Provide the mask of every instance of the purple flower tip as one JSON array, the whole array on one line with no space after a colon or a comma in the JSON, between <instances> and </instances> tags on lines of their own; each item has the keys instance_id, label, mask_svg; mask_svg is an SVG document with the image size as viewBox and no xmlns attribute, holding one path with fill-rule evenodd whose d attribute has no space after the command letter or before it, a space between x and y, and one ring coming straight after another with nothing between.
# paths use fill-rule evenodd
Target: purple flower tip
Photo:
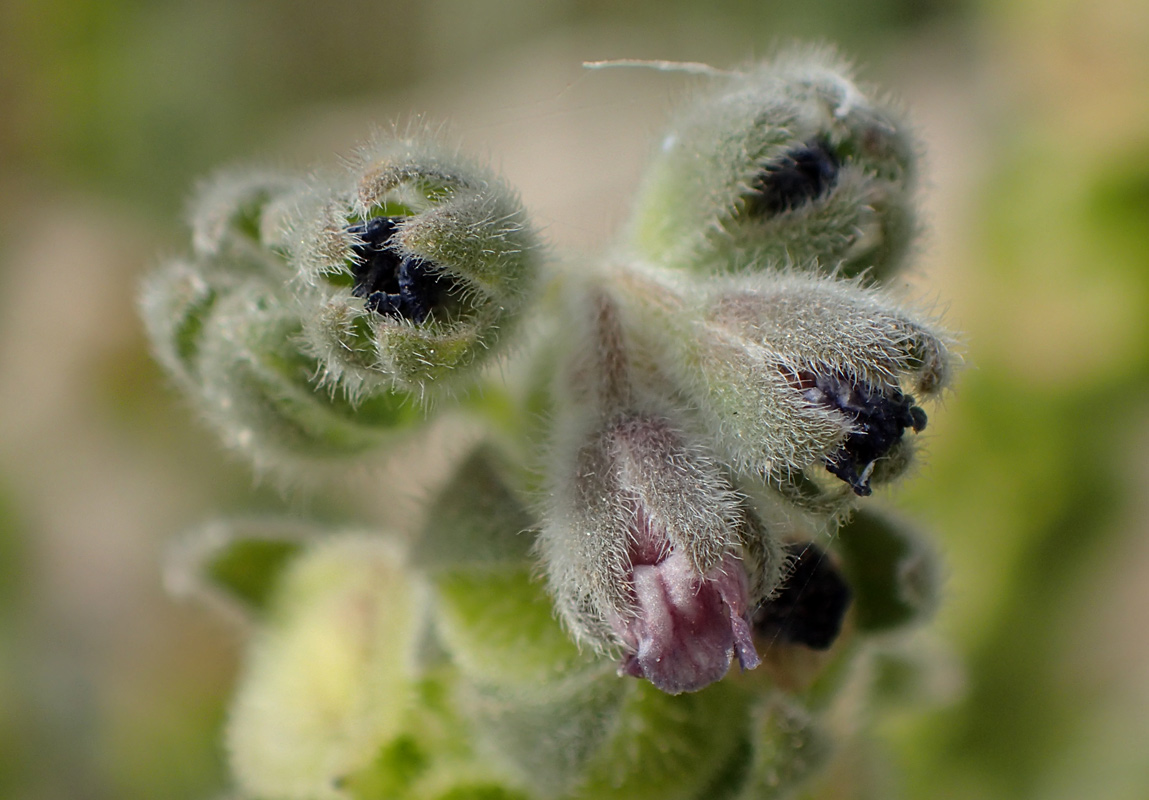
<instances>
[{"instance_id":1,"label":"purple flower tip","mask_svg":"<svg viewBox=\"0 0 1149 800\"><path fill-rule=\"evenodd\" d=\"M672 551L654 563L634 564L632 575L638 613L618 626L623 640L633 649L620 664L620 673L648 679L660 689L670 694L697 691L722 678L736 654L742 669L752 669L761 663L753 644L750 626L746 618L747 588L745 573L740 563L730 554L709 574L700 575L684 554Z\"/></svg>"}]
</instances>

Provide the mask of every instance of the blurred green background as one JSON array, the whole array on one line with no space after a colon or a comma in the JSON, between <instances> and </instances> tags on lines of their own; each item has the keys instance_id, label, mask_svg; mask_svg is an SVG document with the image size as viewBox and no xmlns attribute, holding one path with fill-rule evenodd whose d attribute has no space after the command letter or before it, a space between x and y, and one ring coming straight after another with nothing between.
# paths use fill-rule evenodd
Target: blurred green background
<instances>
[{"instance_id":1,"label":"blurred green background","mask_svg":"<svg viewBox=\"0 0 1149 800\"><path fill-rule=\"evenodd\" d=\"M159 257L186 249L181 209L195 180L220 165L255 157L292 166L330 160L376 127L422 113L504 170L555 246L593 253L608 245L673 98L692 79L632 70L587 73L581 61L621 57L694 60L732 67L793 38L834 41L909 105L929 150L925 204L932 229L906 282L914 295L937 300L950 327L964 332L966 367L952 396L931 416L928 455L917 474L886 499L936 534L949 568L943 606L919 643L940 662L933 685L881 722L872 745L909 798L1149 798L1149 23L1145 0L809 0L799 3L567 0L279 0L0 0L0 797L33 800L210 799L226 786L219 737L240 639L208 614L166 598L160 565L165 545L180 530L217 515L272 509L339 516L339 497L278 496L217 447L150 362L133 307L136 280ZM403 519L402 497L385 512Z\"/></svg>"}]
</instances>

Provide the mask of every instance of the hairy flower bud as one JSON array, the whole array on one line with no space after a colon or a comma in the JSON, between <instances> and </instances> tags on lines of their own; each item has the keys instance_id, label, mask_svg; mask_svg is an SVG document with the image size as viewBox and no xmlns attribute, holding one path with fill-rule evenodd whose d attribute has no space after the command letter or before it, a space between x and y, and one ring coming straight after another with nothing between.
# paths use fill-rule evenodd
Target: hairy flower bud
<instances>
[{"instance_id":1,"label":"hairy flower bud","mask_svg":"<svg viewBox=\"0 0 1149 800\"><path fill-rule=\"evenodd\" d=\"M146 280L140 306L159 359L230 446L252 458L258 467L300 477L303 467L365 452L426 418L422 405L478 379L477 367L492 354L531 296L538 259L536 241L516 196L494 176L430 141L414 137L378 141L362 150L347 175L300 177L256 170L221 173L199 188L192 210L194 258L172 261Z\"/></svg>"},{"instance_id":2,"label":"hairy flower bud","mask_svg":"<svg viewBox=\"0 0 1149 800\"><path fill-rule=\"evenodd\" d=\"M348 796L337 787L345 777L369 764L384 743L399 731L406 709L420 627L421 600L392 544L378 537L342 536L316 546L289 566L274 596L266 624L250 650L229 721L227 738L232 767L239 784L250 796L339 800Z\"/></svg>"},{"instance_id":3,"label":"hairy flower bud","mask_svg":"<svg viewBox=\"0 0 1149 800\"><path fill-rule=\"evenodd\" d=\"M889 102L855 83L848 65L825 49L794 51L746 71L711 78L721 84L681 109L647 174L632 227L631 244L639 258L706 273L820 264L849 276L867 270L884 278L902 263L917 228L912 207L916 148L898 111Z\"/></svg>"},{"instance_id":4,"label":"hairy flower bud","mask_svg":"<svg viewBox=\"0 0 1149 800\"><path fill-rule=\"evenodd\" d=\"M777 582L782 560L766 546L752 576L741 558L746 537L759 531L746 518L748 514L719 470L703 453L687 446L667 419L624 415L590 436L574 454L555 487L552 511L538 542L560 615L578 640L623 653L622 672L647 678L666 692L694 691L722 678L734 656L747 670L758 664L749 626L751 587L769 592Z\"/></svg>"},{"instance_id":5,"label":"hairy flower bud","mask_svg":"<svg viewBox=\"0 0 1149 800\"><path fill-rule=\"evenodd\" d=\"M345 177L317 181L310 204L303 204L287 225L292 261L303 283L315 293L315 313L304 318L309 349L321 362L326 379L358 390L363 386L392 385L421 395L458 381L471 367L486 359L517 319L533 289L538 266L538 243L516 196L499 178L424 137L380 139L358 151Z\"/></svg>"},{"instance_id":6,"label":"hairy flower bud","mask_svg":"<svg viewBox=\"0 0 1149 800\"><path fill-rule=\"evenodd\" d=\"M927 418L914 397L931 398L945 386L952 368L945 334L883 293L854 282L783 271L660 286L657 300L647 300L638 292L628 294L635 337L660 325L670 334L646 335L644 343L693 407L702 429L708 432L715 455L740 471L783 484L812 468L827 471L845 482L856 495L870 494L872 482L890 481L909 463L911 450L903 432L923 430Z\"/></svg>"}]
</instances>

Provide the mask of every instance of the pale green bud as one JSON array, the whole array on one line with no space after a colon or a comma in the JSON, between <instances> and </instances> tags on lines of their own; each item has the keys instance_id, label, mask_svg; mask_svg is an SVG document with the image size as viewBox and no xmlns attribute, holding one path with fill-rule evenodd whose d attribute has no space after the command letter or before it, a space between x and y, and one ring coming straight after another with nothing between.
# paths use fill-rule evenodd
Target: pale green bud
<instances>
[{"instance_id":1,"label":"pale green bud","mask_svg":"<svg viewBox=\"0 0 1149 800\"><path fill-rule=\"evenodd\" d=\"M897 107L854 81L851 68L829 50L795 50L749 70L718 76L679 111L659 147L640 193L630 232L630 245L637 258L704 273L815 266L852 276L866 270L882 278L899 268L918 230L913 207L917 148Z\"/></svg>"},{"instance_id":2,"label":"pale green bud","mask_svg":"<svg viewBox=\"0 0 1149 800\"><path fill-rule=\"evenodd\" d=\"M227 728L227 745L234 776L243 790L254 797L308 800L345 800L349 795L339 787L346 777L365 768L401 727L412 699L409 687L415 675L415 655L426 604L392 544L382 538L350 535L333 538L294 560L278 584L263 626L250 646Z\"/></svg>"},{"instance_id":3,"label":"pale green bud","mask_svg":"<svg viewBox=\"0 0 1149 800\"><path fill-rule=\"evenodd\" d=\"M184 392L196 392L199 368L199 356L203 327L220 295L220 289L212 285L199 264L183 260L173 260L148 276L141 286L139 303L141 315L156 358Z\"/></svg>"}]
</instances>

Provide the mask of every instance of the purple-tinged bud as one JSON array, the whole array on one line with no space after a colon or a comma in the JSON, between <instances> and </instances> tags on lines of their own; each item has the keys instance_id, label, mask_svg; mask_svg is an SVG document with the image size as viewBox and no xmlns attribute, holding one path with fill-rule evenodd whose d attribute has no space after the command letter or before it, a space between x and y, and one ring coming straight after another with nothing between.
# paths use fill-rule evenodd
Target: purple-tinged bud
<instances>
[{"instance_id":1,"label":"purple-tinged bud","mask_svg":"<svg viewBox=\"0 0 1149 800\"><path fill-rule=\"evenodd\" d=\"M673 694L698 690L722 678L736 655L743 669L752 669L760 662L753 645L749 616L750 606L777 585L783 563L779 550L770 543L749 540L765 536L717 466L702 452L688 446L666 418L631 415L619 417L585 439L555 487L553 507L539 543L558 610L575 637L605 651L622 652L621 673L646 678L661 690Z\"/></svg>"},{"instance_id":2,"label":"purple-tinged bud","mask_svg":"<svg viewBox=\"0 0 1149 800\"><path fill-rule=\"evenodd\" d=\"M674 551L654 563L632 563L631 580L637 603L637 615L620 624L617 632L631 650L623 659L619 672L648 679L659 688L671 694L698 690L722 678L736 655L742 670L753 669L760 664L746 616L747 580L742 565L730 554L716 568L704 576L696 572L685 555Z\"/></svg>"}]
</instances>

